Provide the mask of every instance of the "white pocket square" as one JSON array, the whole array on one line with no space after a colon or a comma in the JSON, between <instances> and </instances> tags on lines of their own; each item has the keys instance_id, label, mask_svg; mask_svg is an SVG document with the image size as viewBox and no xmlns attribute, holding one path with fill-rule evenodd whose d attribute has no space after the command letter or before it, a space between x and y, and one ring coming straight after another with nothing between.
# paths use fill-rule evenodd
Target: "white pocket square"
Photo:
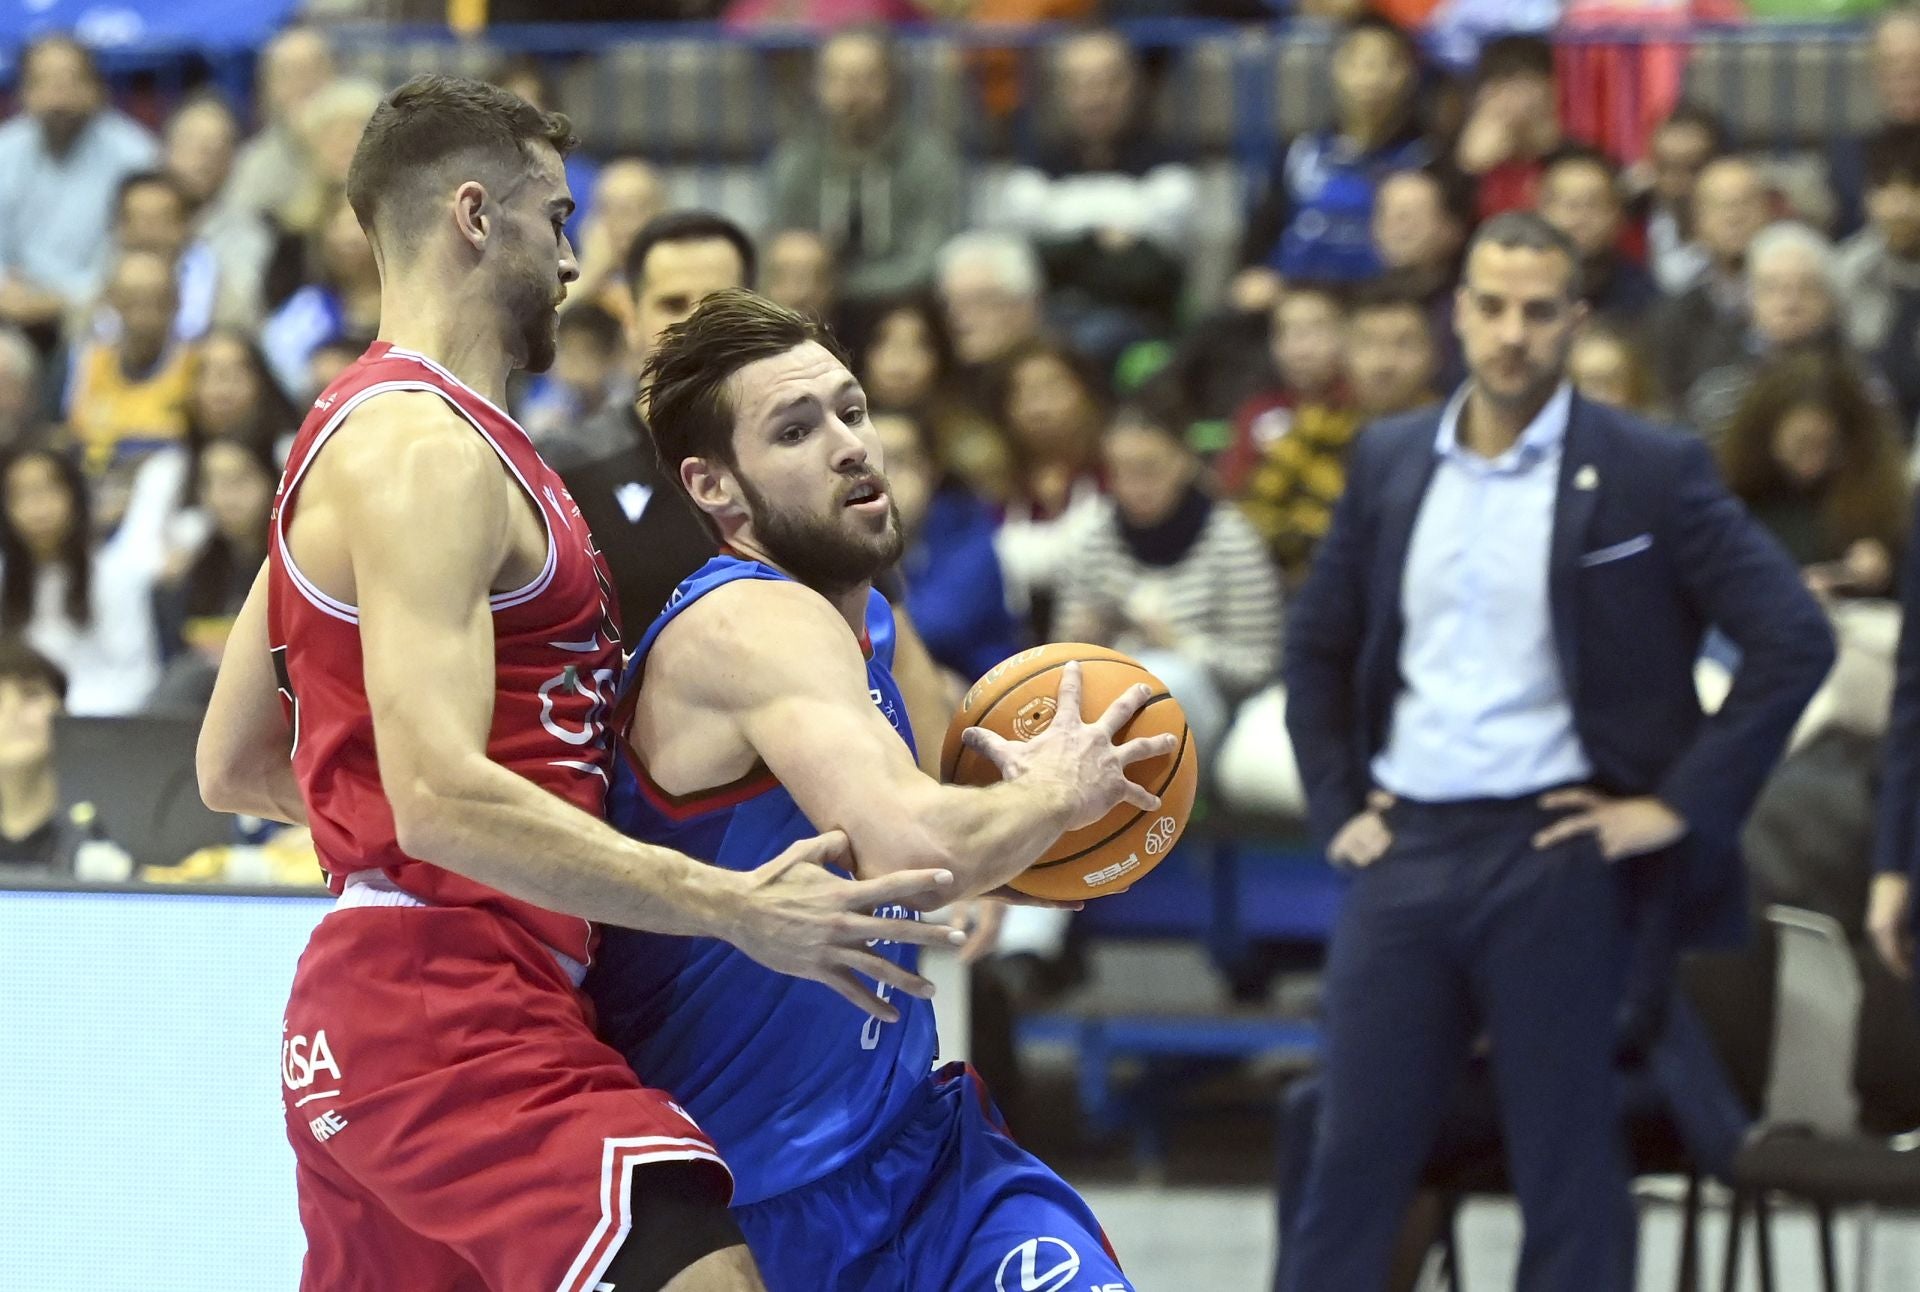
<instances>
[{"instance_id":1,"label":"white pocket square","mask_svg":"<svg viewBox=\"0 0 1920 1292\"><path fill-rule=\"evenodd\" d=\"M1579 565L1589 568L1621 560L1648 550L1653 546L1653 538L1648 532L1582 555L1579 559Z\"/></svg>"}]
</instances>

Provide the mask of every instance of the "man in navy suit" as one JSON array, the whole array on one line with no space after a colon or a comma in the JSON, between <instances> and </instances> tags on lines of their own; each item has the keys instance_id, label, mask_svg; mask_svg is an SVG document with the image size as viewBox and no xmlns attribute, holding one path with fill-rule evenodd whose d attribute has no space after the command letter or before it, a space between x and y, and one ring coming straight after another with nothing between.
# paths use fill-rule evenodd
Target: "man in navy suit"
<instances>
[{"instance_id":1,"label":"man in navy suit","mask_svg":"<svg viewBox=\"0 0 1920 1292\"><path fill-rule=\"evenodd\" d=\"M1916 910L1912 895L1916 879L1920 879L1920 560L1907 560L1900 595L1903 619L1896 659L1896 682L1885 746L1875 847L1874 871L1866 930L1883 960L1896 975L1914 981L1916 1007L1920 1007L1920 980L1914 980L1916 932L1920 930L1920 910ZM1920 500L1916 500L1915 523L1920 525Z\"/></svg>"},{"instance_id":2,"label":"man in navy suit","mask_svg":"<svg viewBox=\"0 0 1920 1292\"><path fill-rule=\"evenodd\" d=\"M1473 238L1454 312L1471 379L1443 409L1377 423L1355 442L1345 494L1290 617L1285 665L1289 724L1316 835L1353 878L1330 948L1325 987L1324 1113L1295 1232L1282 1253L1283 1285L1295 1292L1373 1292L1384 1284L1396 1233L1457 1076L1478 1034L1488 1035L1503 1132L1527 1231L1518 1284L1524 1292L1628 1292L1634 1281L1635 1227L1615 1084L1616 1018L1629 976L1659 976L1674 945L1739 938L1747 911L1736 839L1742 819L1834 655L1830 631L1794 564L1726 492L1706 446L1573 395L1565 360L1581 318L1574 247L1536 215L1491 219ZM1708 628L1719 628L1742 653L1732 693L1712 718L1702 716L1692 673Z\"/></svg>"}]
</instances>

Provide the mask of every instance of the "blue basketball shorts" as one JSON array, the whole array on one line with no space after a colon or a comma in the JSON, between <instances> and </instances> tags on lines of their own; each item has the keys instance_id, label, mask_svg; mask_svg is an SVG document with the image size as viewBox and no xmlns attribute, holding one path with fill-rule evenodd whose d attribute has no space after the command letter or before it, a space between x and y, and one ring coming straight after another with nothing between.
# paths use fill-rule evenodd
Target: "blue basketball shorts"
<instances>
[{"instance_id":1,"label":"blue basketball shorts","mask_svg":"<svg viewBox=\"0 0 1920 1292\"><path fill-rule=\"evenodd\" d=\"M977 1074L960 1064L949 1064L928 1078L916 1103L865 1153L811 1184L734 1210L770 1292L946 1292L1133 1292L1090 1209L1066 1182L1011 1139Z\"/></svg>"}]
</instances>

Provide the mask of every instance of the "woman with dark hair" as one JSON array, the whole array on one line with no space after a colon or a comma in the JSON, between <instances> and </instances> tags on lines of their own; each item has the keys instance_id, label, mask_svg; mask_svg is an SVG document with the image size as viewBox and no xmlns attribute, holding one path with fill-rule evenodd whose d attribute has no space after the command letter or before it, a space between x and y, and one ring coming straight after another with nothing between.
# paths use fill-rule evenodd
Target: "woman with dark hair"
<instances>
[{"instance_id":1,"label":"woman with dark hair","mask_svg":"<svg viewBox=\"0 0 1920 1292\"><path fill-rule=\"evenodd\" d=\"M957 392L956 361L942 313L930 298L914 296L877 307L860 345L856 370L873 406L911 411L928 436L944 470L950 471L986 497L1006 498L1011 485L1011 459L1005 441L991 421Z\"/></svg>"},{"instance_id":2,"label":"woman with dark hair","mask_svg":"<svg viewBox=\"0 0 1920 1292\"><path fill-rule=\"evenodd\" d=\"M199 468L203 446L215 439L240 440L277 450L297 430L301 416L273 377L261 348L242 330L223 327L212 330L201 344L199 365L189 394L187 435L183 444L161 449L143 461L133 482L130 498L119 527L133 542L151 545L164 553L162 567L175 577L209 534L209 520L200 506Z\"/></svg>"},{"instance_id":3,"label":"woman with dark hair","mask_svg":"<svg viewBox=\"0 0 1920 1292\"><path fill-rule=\"evenodd\" d=\"M0 458L0 632L16 633L62 668L70 679L68 710L78 715L113 715L138 711L159 675L159 653L149 603L161 556L155 548L132 540L125 526L109 540L95 544L85 479L75 461L46 449L29 448Z\"/></svg>"},{"instance_id":4,"label":"woman with dark hair","mask_svg":"<svg viewBox=\"0 0 1920 1292\"><path fill-rule=\"evenodd\" d=\"M159 588L154 601L164 649L171 658L166 673L148 705L151 709L203 713L232 624L266 555L269 517L279 472L270 448L260 439L222 435L199 445L193 474L197 481L197 504L209 522L209 531L178 573Z\"/></svg>"},{"instance_id":5,"label":"woman with dark hair","mask_svg":"<svg viewBox=\"0 0 1920 1292\"><path fill-rule=\"evenodd\" d=\"M1905 541L1907 485L1899 439L1858 368L1843 358L1818 351L1781 358L1760 369L1719 443L1721 466L1729 487L1805 568L1808 584L1821 594L1879 596L1891 590L1895 564Z\"/></svg>"},{"instance_id":6,"label":"woman with dark hair","mask_svg":"<svg viewBox=\"0 0 1920 1292\"><path fill-rule=\"evenodd\" d=\"M1100 437L1106 413L1104 394L1078 354L1058 342L1035 341L1017 348L1003 361L994 384L994 413L1005 432L1013 468L1012 487L996 542L1014 603L1031 607L1035 630L1042 640L1048 639L1053 595L1060 580L1098 521L1101 493L1099 470Z\"/></svg>"},{"instance_id":7,"label":"woman with dark hair","mask_svg":"<svg viewBox=\"0 0 1920 1292\"><path fill-rule=\"evenodd\" d=\"M1214 497L1201 463L1186 441L1183 411L1149 391L1143 399L1120 410L1100 445L1110 497L1098 506L1097 521L1062 580L1056 624L1058 637L1113 647L1135 656L1166 683L1186 711L1196 745L1208 759L1218 749L1232 706L1271 679L1278 665L1282 610L1280 580L1261 538L1239 509Z\"/></svg>"}]
</instances>

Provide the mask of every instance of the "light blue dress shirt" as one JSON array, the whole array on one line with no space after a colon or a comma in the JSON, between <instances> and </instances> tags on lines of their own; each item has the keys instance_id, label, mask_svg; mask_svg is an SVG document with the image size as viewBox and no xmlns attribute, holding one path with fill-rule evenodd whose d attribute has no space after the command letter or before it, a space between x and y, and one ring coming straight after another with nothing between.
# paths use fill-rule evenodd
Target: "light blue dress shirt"
<instances>
[{"instance_id":1,"label":"light blue dress shirt","mask_svg":"<svg viewBox=\"0 0 1920 1292\"><path fill-rule=\"evenodd\" d=\"M1434 449L1439 459L1411 536L1401 591L1404 629L1398 662L1405 687L1395 702L1387 743L1371 764L1375 782L1397 796L1434 803L1485 797L1517 797L1588 778L1592 767L1578 739L1554 643L1548 589L1551 544L1561 459L1571 406L1572 388L1564 383L1506 453L1490 461L1461 446L1457 431L1468 387L1457 393L1442 416Z\"/></svg>"},{"instance_id":2,"label":"light blue dress shirt","mask_svg":"<svg viewBox=\"0 0 1920 1292\"><path fill-rule=\"evenodd\" d=\"M96 113L64 156L56 157L47 150L39 122L23 112L0 126L0 270L20 275L38 287L59 293L75 304L85 303L101 281L115 199L122 179L158 164L159 149L151 135L128 118L110 109Z\"/></svg>"}]
</instances>

